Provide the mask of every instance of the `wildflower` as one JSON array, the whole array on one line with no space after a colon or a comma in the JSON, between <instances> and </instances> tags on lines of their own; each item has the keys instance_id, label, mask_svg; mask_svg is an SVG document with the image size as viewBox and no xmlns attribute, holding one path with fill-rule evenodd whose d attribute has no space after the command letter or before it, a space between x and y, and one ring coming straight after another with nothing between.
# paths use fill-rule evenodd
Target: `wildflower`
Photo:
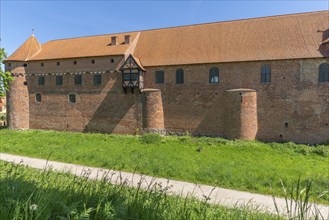
<instances>
[{"instance_id":1,"label":"wildflower","mask_svg":"<svg viewBox=\"0 0 329 220\"><path fill-rule=\"evenodd\" d=\"M36 204L32 204L30 207L31 212L32 211L35 211L37 209L37 205Z\"/></svg>"}]
</instances>

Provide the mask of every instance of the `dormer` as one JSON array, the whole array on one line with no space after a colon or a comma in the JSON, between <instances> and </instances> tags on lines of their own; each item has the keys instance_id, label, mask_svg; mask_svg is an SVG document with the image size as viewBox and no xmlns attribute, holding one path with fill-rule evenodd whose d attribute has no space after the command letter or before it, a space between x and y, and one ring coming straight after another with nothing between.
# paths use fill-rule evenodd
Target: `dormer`
<instances>
[{"instance_id":1,"label":"dormer","mask_svg":"<svg viewBox=\"0 0 329 220\"><path fill-rule=\"evenodd\" d=\"M120 70L122 74L122 84L124 92L127 93L127 89L130 88L133 94L135 88L139 89L140 92L142 90L144 85L143 84L144 80L143 79L145 70L141 64L140 60L132 55L130 54L120 68Z\"/></svg>"}]
</instances>

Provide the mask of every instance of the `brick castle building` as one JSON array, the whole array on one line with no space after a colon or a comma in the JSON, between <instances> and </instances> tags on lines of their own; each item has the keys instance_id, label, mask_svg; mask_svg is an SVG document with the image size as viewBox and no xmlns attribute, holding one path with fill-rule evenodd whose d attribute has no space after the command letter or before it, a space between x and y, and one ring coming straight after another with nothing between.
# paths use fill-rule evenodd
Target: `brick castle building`
<instances>
[{"instance_id":1,"label":"brick castle building","mask_svg":"<svg viewBox=\"0 0 329 220\"><path fill-rule=\"evenodd\" d=\"M292 141L306 143L329 142L329 11L314 12L231 21L94 36L57 40L53 40L41 45L33 35L9 57L5 61L5 69L11 72L15 79L11 84L8 96L8 118L10 128L25 129L48 129L66 131L135 134L143 131L176 134L189 132L195 135L207 135L238 139L274 141Z\"/></svg>"}]
</instances>

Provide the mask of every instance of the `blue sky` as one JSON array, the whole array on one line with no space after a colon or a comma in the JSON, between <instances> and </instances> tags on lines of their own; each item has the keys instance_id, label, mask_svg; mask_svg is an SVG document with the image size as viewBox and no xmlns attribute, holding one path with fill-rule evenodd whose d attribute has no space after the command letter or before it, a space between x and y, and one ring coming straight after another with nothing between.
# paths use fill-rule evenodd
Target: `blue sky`
<instances>
[{"instance_id":1,"label":"blue sky","mask_svg":"<svg viewBox=\"0 0 329 220\"><path fill-rule=\"evenodd\" d=\"M50 40L57 39L75 37L132 31L202 23L240 19L285 14L324 10L329 10L329 0L305 0L301 1L293 0L260 1L235 0L227 1L117 1L62 1L29 1L1 0L1 27L0 31L1 43L1 47L4 47L9 54L13 53L32 33L32 29L35 29L35 34L41 44Z\"/></svg>"}]
</instances>

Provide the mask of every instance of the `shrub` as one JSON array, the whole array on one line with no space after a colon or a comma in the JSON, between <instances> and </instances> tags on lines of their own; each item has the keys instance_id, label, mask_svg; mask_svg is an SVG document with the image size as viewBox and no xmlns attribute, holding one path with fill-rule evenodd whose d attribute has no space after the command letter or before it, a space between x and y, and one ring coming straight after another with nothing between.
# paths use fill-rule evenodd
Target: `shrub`
<instances>
[{"instance_id":1,"label":"shrub","mask_svg":"<svg viewBox=\"0 0 329 220\"><path fill-rule=\"evenodd\" d=\"M144 134L144 135L140 137L142 143L147 144L159 144L161 142L162 138L162 136L158 134L150 133L148 134Z\"/></svg>"}]
</instances>

